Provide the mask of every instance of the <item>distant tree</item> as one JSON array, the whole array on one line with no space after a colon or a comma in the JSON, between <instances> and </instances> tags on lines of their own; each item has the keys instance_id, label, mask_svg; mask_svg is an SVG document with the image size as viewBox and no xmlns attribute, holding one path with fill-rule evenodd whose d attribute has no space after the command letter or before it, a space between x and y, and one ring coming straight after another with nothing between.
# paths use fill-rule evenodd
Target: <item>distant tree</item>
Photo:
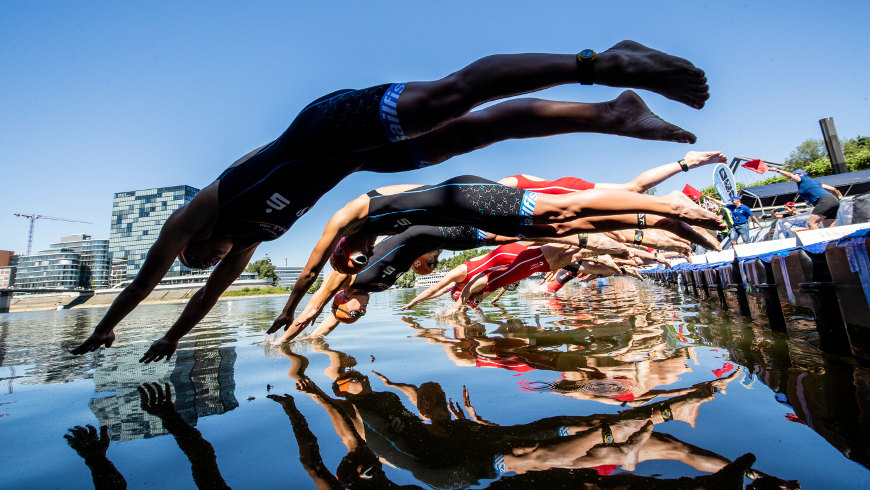
<instances>
[{"instance_id":1,"label":"distant tree","mask_svg":"<svg viewBox=\"0 0 870 490\"><path fill-rule=\"evenodd\" d=\"M846 141L843 146L847 166L850 171L866 170L870 168L870 137L858 136L857 137Z\"/></svg>"},{"instance_id":2,"label":"distant tree","mask_svg":"<svg viewBox=\"0 0 870 490\"><path fill-rule=\"evenodd\" d=\"M799 144L797 148L791 152L785 162L785 169L791 171L799 169L805 169L812 164L819 165L819 161L827 161L827 153L824 144L821 140L808 139Z\"/></svg>"},{"instance_id":3,"label":"distant tree","mask_svg":"<svg viewBox=\"0 0 870 490\"><path fill-rule=\"evenodd\" d=\"M450 270L470 259L489 253L493 249L473 249L469 250L461 251L448 258L439 260L436 269L445 269Z\"/></svg>"},{"instance_id":4,"label":"distant tree","mask_svg":"<svg viewBox=\"0 0 870 490\"><path fill-rule=\"evenodd\" d=\"M245 270L247 272L253 272L257 273L258 277L262 279L265 278L272 280L272 286L278 283L278 276L275 271L276 267L272 263L268 255L263 259L249 263Z\"/></svg>"},{"instance_id":5,"label":"distant tree","mask_svg":"<svg viewBox=\"0 0 870 490\"><path fill-rule=\"evenodd\" d=\"M398 277L395 283L396 287L403 288L413 287L416 280L416 274L412 270L408 270Z\"/></svg>"},{"instance_id":6,"label":"distant tree","mask_svg":"<svg viewBox=\"0 0 870 490\"><path fill-rule=\"evenodd\" d=\"M464 262L472 258L489 253L492 249L473 249L459 252L449 258L439 260L436 269L451 269ZM395 285L400 288L413 287L417 276L412 270L408 270L397 278Z\"/></svg>"}]
</instances>

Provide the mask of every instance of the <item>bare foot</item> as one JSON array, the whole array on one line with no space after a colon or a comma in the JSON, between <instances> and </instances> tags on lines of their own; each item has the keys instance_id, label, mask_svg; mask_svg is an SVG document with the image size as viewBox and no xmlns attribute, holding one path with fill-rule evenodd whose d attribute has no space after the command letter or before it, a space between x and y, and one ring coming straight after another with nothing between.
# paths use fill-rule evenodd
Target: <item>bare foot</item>
<instances>
[{"instance_id":1,"label":"bare foot","mask_svg":"<svg viewBox=\"0 0 870 490\"><path fill-rule=\"evenodd\" d=\"M615 273L620 273L621 271L614 261L611 256L607 255L598 255L598 263L610 269Z\"/></svg>"},{"instance_id":2,"label":"bare foot","mask_svg":"<svg viewBox=\"0 0 870 490\"><path fill-rule=\"evenodd\" d=\"M660 218L647 215L647 221L650 225L660 229L668 231L678 236L688 240L710 250L722 250L716 241L711 242L708 237L699 233L693 228L686 223L681 221L669 218Z\"/></svg>"},{"instance_id":3,"label":"bare foot","mask_svg":"<svg viewBox=\"0 0 870 490\"><path fill-rule=\"evenodd\" d=\"M642 281L644 280L644 277L638 272L636 268L630 267L624 267L623 270L623 274L629 276L633 277Z\"/></svg>"},{"instance_id":4,"label":"bare foot","mask_svg":"<svg viewBox=\"0 0 870 490\"><path fill-rule=\"evenodd\" d=\"M727 161L727 157L723 153L716 151L705 151L701 152L695 151L688 151L683 159L685 164L691 169L705 165L716 163L724 163Z\"/></svg>"},{"instance_id":5,"label":"bare foot","mask_svg":"<svg viewBox=\"0 0 870 490\"><path fill-rule=\"evenodd\" d=\"M649 230L644 232L643 244L662 250L677 252L683 254L687 254L691 252L689 241L667 232L663 230Z\"/></svg>"},{"instance_id":6,"label":"bare foot","mask_svg":"<svg viewBox=\"0 0 870 490\"><path fill-rule=\"evenodd\" d=\"M623 92L615 99L602 104L608 109L604 114L604 127L609 128L603 132L618 135L650 140L659 140L686 143L694 143L696 139L695 135L663 120L649 110L641 98L634 91L628 90Z\"/></svg>"},{"instance_id":7,"label":"bare foot","mask_svg":"<svg viewBox=\"0 0 870 490\"><path fill-rule=\"evenodd\" d=\"M653 430L653 422L647 421L641 429L631 435L625 443L621 443L608 446L609 445L600 444L594 447L588 452L588 456L596 459L603 460L617 458L618 463L627 471L634 471L639 460L640 451L650 438Z\"/></svg>"},{"instance_id":8,"label":"bare foot","mask_svg":"<svg viewBox=\"0 0 870 490\"><path fill-rule=\"evenodd\" d=\"M600 234L589 234L587 241L587 249L596 251L597 252L615 256L626 257L630 256L630 249L623 244L607 236Z\"/></svg>"},{"instance_id":9,"label":"bare foot","mask_svg":"<svg viewBox=\"0 0 870 490\"><path fill-rule=\"evenodd\" d=\"M690 225L698 225L706 228L719 229L724 227L720 216L710 211L705 210L680 191L673 191L664 197L668 200L672 210L672 214L678 217Z\"/></svg>"},{"instance_id":10,"label":"bare foot","mask_svg":"<svg viewBox=\"0 0 870 490\"><path fill-rule=\"evenodd\" d=\"M625 40L599 54L595 74L595 83L617 87L627 87L649 90L697 109L701 109L709 97L709 87L704 72L687 60L649 48L633 41Z\"/></svg>"},{"instance_id":11,"label":"bare foot","mask_svg":"<svg viewBox=\"0 0 870 490\"><path fill-rule=\"evenodd\" d=\"M638 462L640 451L650 438L654 424L650 421L648 421L641 429L630 436L627 441L621 448L625 453L625 459L622 465L623 469L627 471L634 471Z\"/></svg>"}]
</instances>

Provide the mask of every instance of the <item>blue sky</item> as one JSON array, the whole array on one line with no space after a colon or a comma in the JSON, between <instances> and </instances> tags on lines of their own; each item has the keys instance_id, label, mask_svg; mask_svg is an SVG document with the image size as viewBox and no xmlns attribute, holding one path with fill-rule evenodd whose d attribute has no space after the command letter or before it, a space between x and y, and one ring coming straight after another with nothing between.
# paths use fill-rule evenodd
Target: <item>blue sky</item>
<instances>
[{"instance_id":1,"label":"blue sky","mask_svg":"<svg viewBox=\"0 0 870 490\"><path fill-rule=\"evenodd\" d=\"M331 191L281 239L261 246L254 258L269 254L275 263L303 264L329 216L351 198L384 184L431 183L468 172L494 179L519 172L550 178L571 175L598 182L621 182L654 165L677 160L689 149L719 151L781 161L805 138L820 138L818 119L832 115L841 139L870 134L870 66L867 62L869 3L857 1L823 4L808 1L734 2L523 2L501 1L377 2L80 2L74 1L4 2L0 14L0 224L0 249L24 252L29 222L12 213L39 214L93 222L86 224L41 220L36 224L34 251L74 232L108 239L113 192L183 184L202 188L238 157L278 136L307 102L336 89L366 87L384 82L437 79L480 57L496 53L537 52L573 53L588 47L601 51L625 38L687 58L707 72L712 98L699 112L650 92L638 91L653 111L699 136L695 146L584 134L500 143L431 168L400 174L354 174ZM613 99L621 89L572 85L537 93L538 97L592 102ZM679 175L659 188L660 192L711 183L709 169ZM746 170L737 179L753 179Z\"/></svg>"}]
</instances>

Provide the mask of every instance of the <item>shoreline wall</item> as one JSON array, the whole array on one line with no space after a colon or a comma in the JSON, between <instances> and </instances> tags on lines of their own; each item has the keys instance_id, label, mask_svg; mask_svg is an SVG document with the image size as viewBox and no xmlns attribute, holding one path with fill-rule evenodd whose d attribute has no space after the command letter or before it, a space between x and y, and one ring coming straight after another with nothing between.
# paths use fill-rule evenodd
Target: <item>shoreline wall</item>
<instances>
[{"instance_id":1,"label":"shoreline wall","mask_svg":"<svg viewBox=\"0 0 870 490\"><path fill-rule=\"evenodd\" d=\"M98 290L91 294L82 294L78 292L28 295L12 295L9 313L21 312L55 310L59 308L68 309L108 307L122 291L116 290ZM151 292L142 303L187 302L192 295L199 289L201 285L159 289ZM251 285L229 286L228 291L234 291L252 287ZM254 285L253 287L265 287L265 285ZM255 296L272 296L270 295L251 295Z\"/></svg>"}]
</instances>

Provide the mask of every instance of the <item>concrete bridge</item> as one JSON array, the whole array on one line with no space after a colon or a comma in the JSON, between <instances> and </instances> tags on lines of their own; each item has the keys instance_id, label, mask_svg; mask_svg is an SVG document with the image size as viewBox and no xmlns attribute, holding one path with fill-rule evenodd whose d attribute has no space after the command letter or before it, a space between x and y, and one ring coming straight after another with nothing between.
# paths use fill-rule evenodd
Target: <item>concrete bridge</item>
<instances>
[{"instance_id":1,"label":"concrete bridge","mask_svg":"<svg viewBox=\"0 0 870 490\"><path fill-rule=\"evenodd\" d=\"M39 294L52 293L79 293L80 297L87 298L94 295L94 290L85 290L75 289L75 290L55 288L35 288L31 289L21 288L0 288L0 313L8 313L14 293L35 293Z\"/></svg>"}]
</instances>

